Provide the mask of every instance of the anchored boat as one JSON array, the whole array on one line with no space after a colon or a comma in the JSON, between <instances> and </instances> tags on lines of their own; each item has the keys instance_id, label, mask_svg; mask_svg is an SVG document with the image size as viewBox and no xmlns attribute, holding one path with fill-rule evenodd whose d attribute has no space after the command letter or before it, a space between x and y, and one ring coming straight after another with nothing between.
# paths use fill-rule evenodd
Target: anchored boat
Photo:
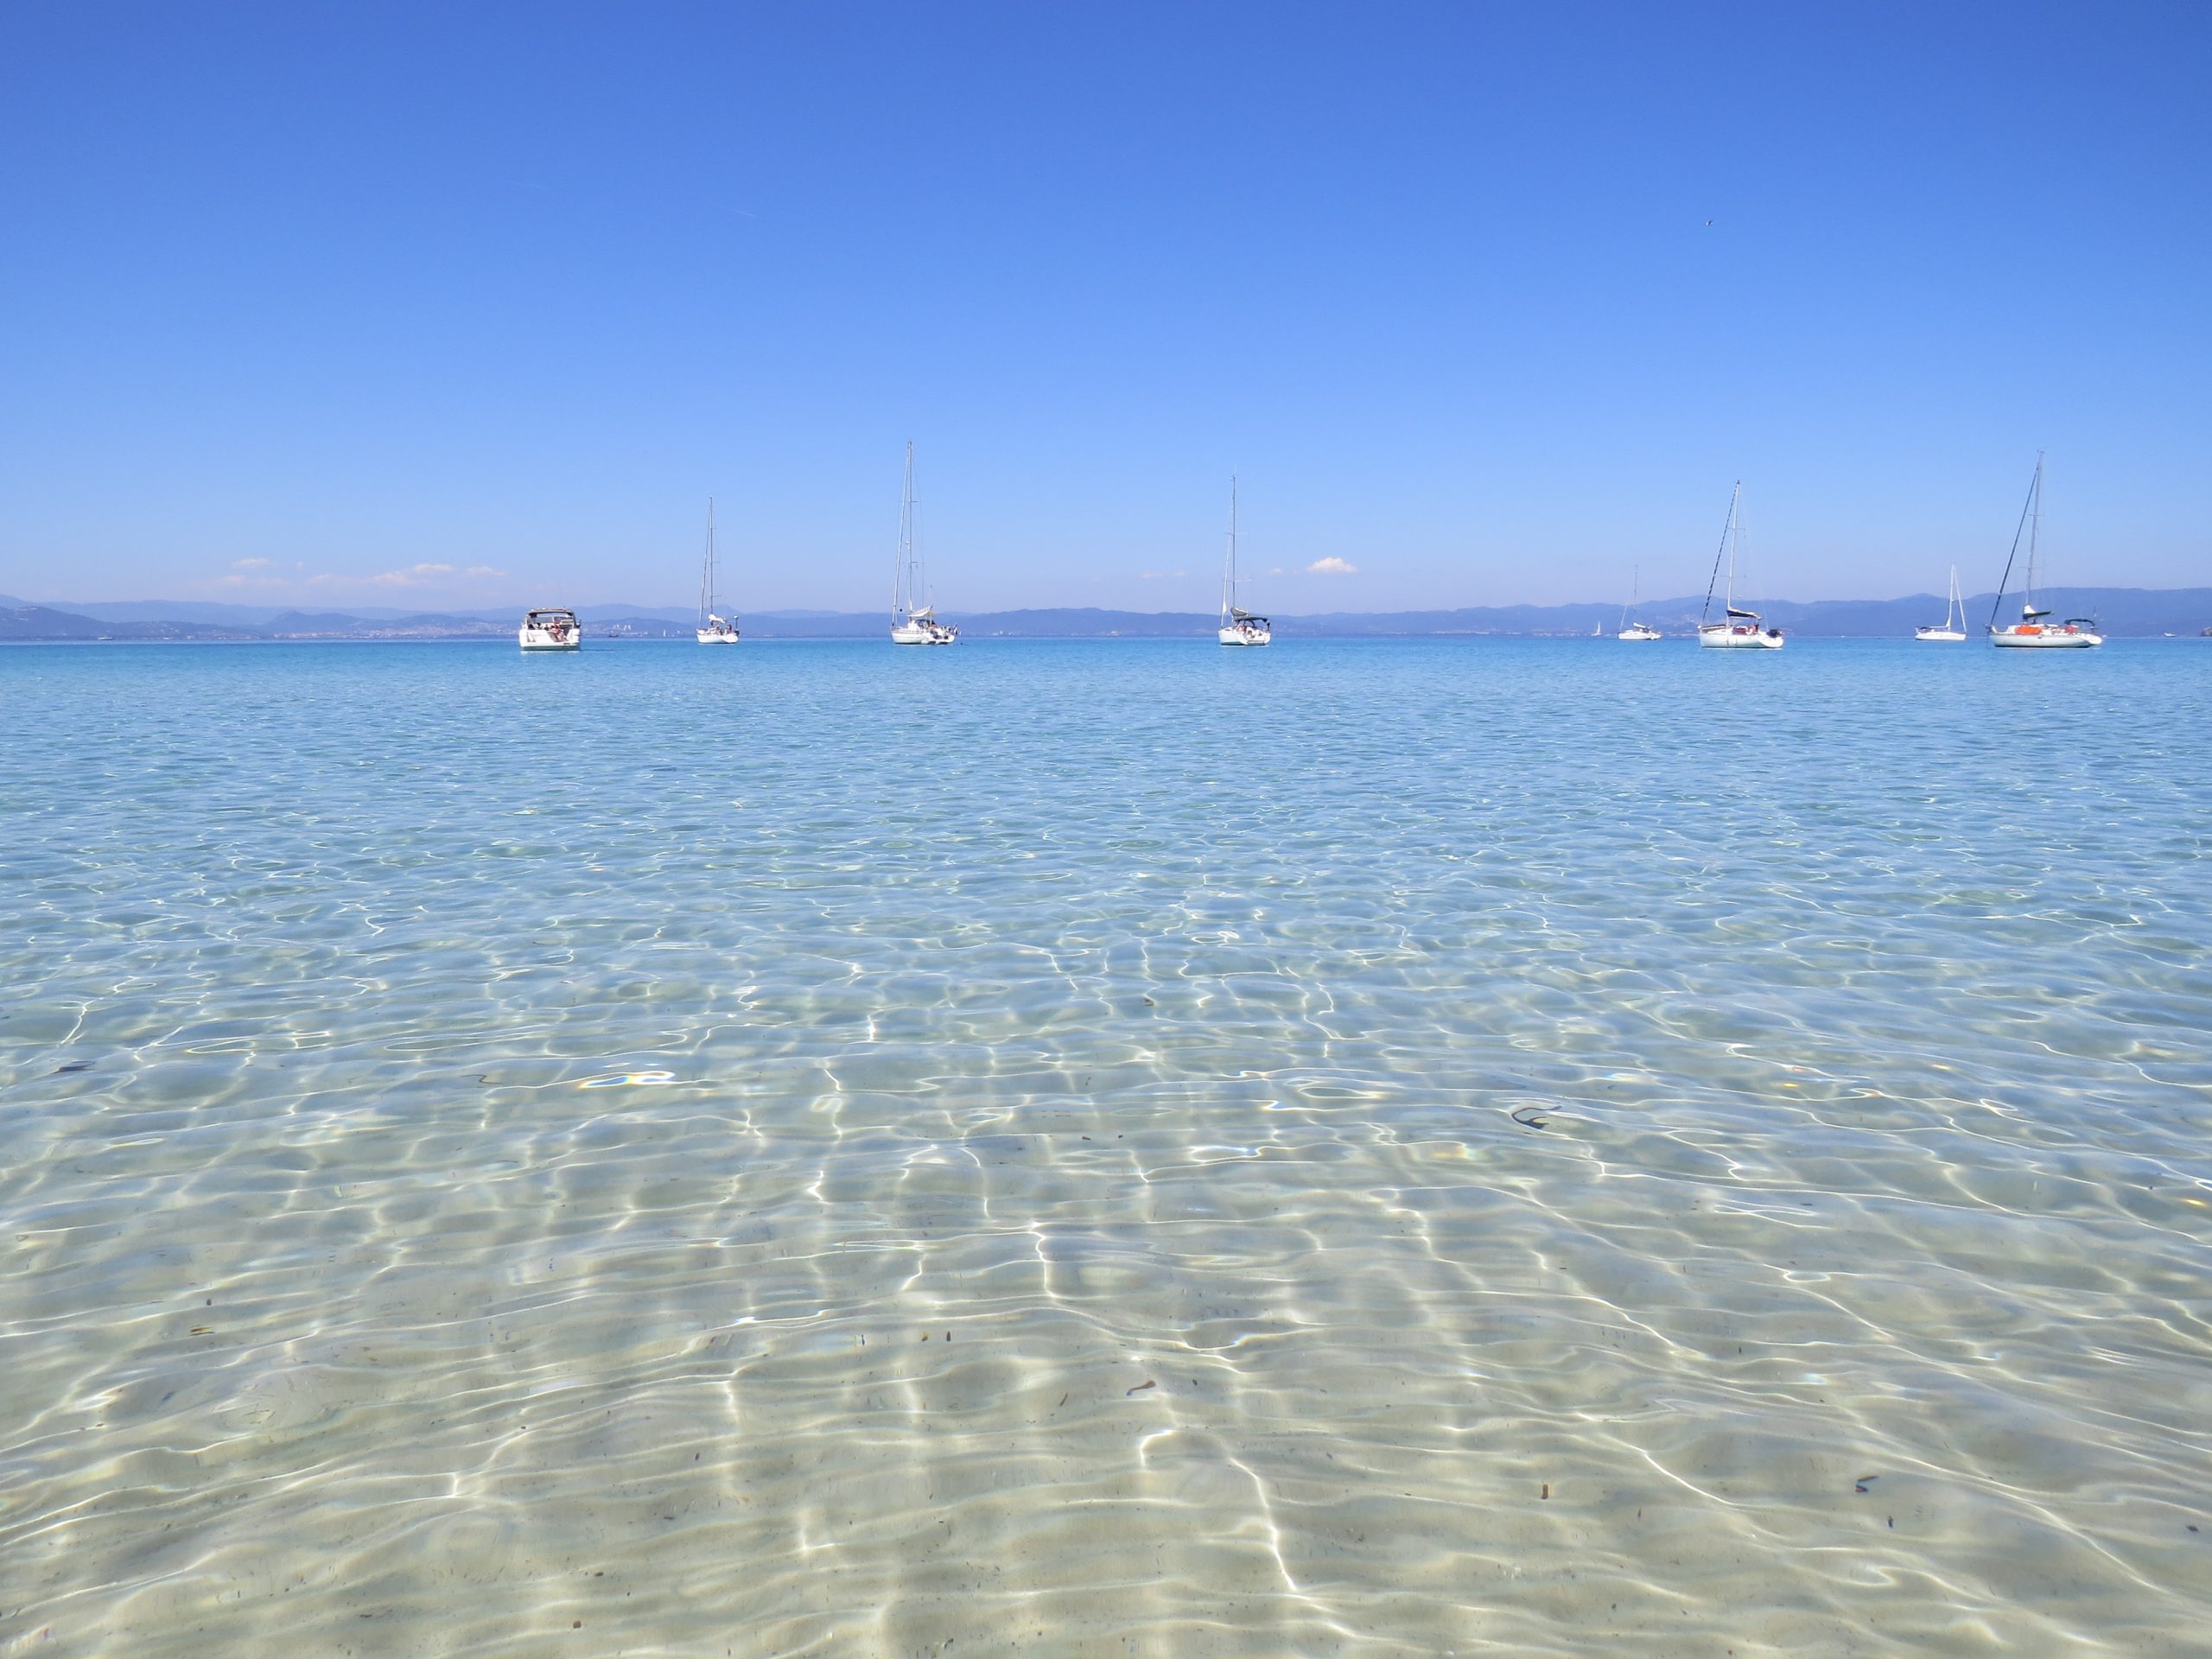
<instances>
[{"instance_id":1,"label":"anchored boat","mask_svg":"<svg viewBox=\"0 0 2212 1659\"><path fill-rule=\"evenodd\" d=\"M1221 610L1217 634L1221 645L1237 646L1266 646L1272 642L1270 619L1243 608L1238 604L1236 481L1232 475L1231 510L1225 554Z\"/></svg>"},{"instance_id":2,"label":"anchored boat","mask_svg":"<svg viewBox=\"0 0 2212 1659\"><path fill-rule=\"evenodd\" d=\"M714 499L710 497L706 547L703 559L700 617L696 637L702 645L733 645L740 640L740 629L735 618L725 618L717 612L718 599L716 591L718 571L715 537Z\"/></svg>"},{"instance_id":3,"label":"anchored boat","mask_svg":"<svg viewBox=\"0 0 2212 1659\"><path fill-rule=\"evenodd\" d=\"M904 645L950 645L957 639L957 626L938 621L928 594L914 533L914 484L913 443L907 443L899 525L899 544L894 563L894 591L890 637L893 644Z\"/></svg>"},{"instance_id":4,"label":"anchored boat","mask_svg":"<svg viewBox=\"0 0 2212 1659\"><path fill-rule=\"evenodd\" d=\"M2079 649L2101 646L2105 641L2094 619L2075 618L2057 623L2050 622L2050 610L2036 607L2035 597L2037 583L2040 512L2044 458L2040 451L2027 498L1993 609L1987 630L1993 645L2009 648ZM2028 558L2020 621L1999 628L1996 621L2024 531L2028 540Z\"/></svg>"},{"instance_id":5,"label":"anchored boat","mask_svg":"<svg viewBox=\"0 0 2212 1659\"><path fill-rule=\"evenodd\" d=\"M519 645L524 652L572 652L581 649L581 626L573 610L563 608L535 608L527 612L518 629Z\"/></svg>"},{"instance_id":6,"label":"anchored boat","mask_svg":"<svg viewBox=\"0 0 2212 1659\"><path fill-rule=\"evenodd\" d=\"M1940 626L1923 626L1916 630L1915 639L1925 642L1964 642L1967 639L1963 603L1960 590L1956 564L1950 567L1948 595L1945 619Z\"/></svg>"},{"instance_id":7,"label":"anchored boat","mask_svg":"<svg viewBox=\"0 0 2212 1659\"><path fill-rule=\"evenodd\" d=\"M1703 648L1779 650L1784 642L1780 628L1762 628L1759 613L1733 606L1732 591L1739 556L1741 480L1736 484L1699 626L1699 643ZM1710 620L1710 603L1715 584L1719 582L1724 557L1726 564L1726 582L1724 596L1724 619Z\"/></svg>"},{"instance_id":8,"label":"anchored boat","mask_svg":"<svg viewBox=\"0 0 2212 1659\"><path fill-rule=\"evenodd\" d=\"M1632 592L1631 600L1623 612L1620 628L1617 637L1619 640L1639 642L1657 640L1662 637L1659 630L1642 620L1637 613L1640 601L1640 567L1632 567Z\"/></svg>"}]
</instances>

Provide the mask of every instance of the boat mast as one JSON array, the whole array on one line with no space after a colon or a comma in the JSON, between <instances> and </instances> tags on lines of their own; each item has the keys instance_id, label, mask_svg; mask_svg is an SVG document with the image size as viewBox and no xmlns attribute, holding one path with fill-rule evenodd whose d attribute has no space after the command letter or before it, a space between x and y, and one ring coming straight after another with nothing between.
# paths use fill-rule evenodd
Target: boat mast
<instances>
[{"instance_id":1,"label":"boat mast","mask_svg":"<svg viewBox=\"0 0 2212 1659\"><path fill-rule=\"evenodd\" d=\"M2039 501L2044 453L2039 450L2037 466L1999 588L1993 600L1987 630L1994 633L2012 569L2018 555L2022 534L2028 530L2031 516L2039 521ZM2029 583L2026 598L2028 607L2032 607L2034 542L2031 535Z\"/></svg>"},{"instance_id":2,"label":"boat mast","mask_svg":"<svg viewBox=\"0 0 2212 1659\"><path fill-rule=\"evenodd\" d=\"M1739 569L1741 535L1740 506L1740 480L1732 499L1732 528L1730 553L1728 565L1728 587L1726 604L1732 623L1736 611L1732 599L1733 582Z\"/></svg>"},{"instance_id":3,"label":"boat mast","mask_svg":"<svg viewBox=\"0 0 2212 1659\"><path fill-rule=\"evenodd\" d=\"M906 446L897 551L894 556L893 622L896 626L906 622L915 591L913 531L913 443L910 440Z\"/></svg>"},{"instance_id":4,"label":"boat mast","mask_svg":"<svg viewBox=\"0 0 2212 1659\"><path fill-rule=\"evenodd\" d=\"M1221 617L1221 626L1229 626L1236 612L1236 564L1237 537L1237 480L1236 475L1231 476L1231 508L1226 543Z\"/></svg>"},{"instance_id":5,"label":"boat mast","mask_svg":"<svg viewBox=\"0 0 2212 1659\"><path fill-rule=\"evenodd\" d=\"M2030 543L2028 567L2024 602L2029 607L2033 607L2037 585L2037 576L2041 487L2044 461L2044 452L2039 451L2031 495Z\"/></svg>"},{"instance_id":6,"label":"boat mast","mask_svg":"<svg viewBox=\"0 0 2212 1659\"><path fill-rule=\"evenodd\" d=\"M706 550L702 569L702 580L700 626L706 627L714 616L716 600L715 582L715 499L710 496Z\"/></svg>"},{"instance_id":7,"label":"boat mast","mask_svg":"<svg viewBox=\"0 0 2212 1659\"><path fill-rule=\"evenodd\" d=\"M1732 586L1734 572L1734 543L1741 486L1740 479L1735 485L1719 547L1716 550L1715 564L1708 582L1708 590L1700 615L1700 628L1709 620L1710 601L1714 587L1719 580L1723 556L1728 560L1728 587L1725 607L1732 610Z\"/></svg>"}]
</instances>

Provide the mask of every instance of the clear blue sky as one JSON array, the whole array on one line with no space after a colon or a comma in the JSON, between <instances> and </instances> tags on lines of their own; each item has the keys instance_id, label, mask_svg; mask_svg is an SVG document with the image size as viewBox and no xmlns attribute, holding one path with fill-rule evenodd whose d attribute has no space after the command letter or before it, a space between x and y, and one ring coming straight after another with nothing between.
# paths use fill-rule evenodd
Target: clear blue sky
<instances>
[{"instance_id":1,"label":"clear blue sky","mask_svg":"<svg viewBox=\"0 0 2212 1659\"><path fill-rule=\"evenodd\" d=\"M1758 590L1803 599L1939 590L1954 558L1970 588L1993 585L2037 448L2050 450L2049 542L2060 582L2157 587L2212 582L2212 5L993 5L113 4L21 0L0 11L0 591L40 599L219 598L344 605L690 601L707 495L715 494L742 609L886 603L903 442L918 442L925 533L942 604L1211 607L1230 472L1241 480L1255 599L1283 612L1595 598L1700 591L1732 480L1744 477Z\"/></svg>"}]
</instances>

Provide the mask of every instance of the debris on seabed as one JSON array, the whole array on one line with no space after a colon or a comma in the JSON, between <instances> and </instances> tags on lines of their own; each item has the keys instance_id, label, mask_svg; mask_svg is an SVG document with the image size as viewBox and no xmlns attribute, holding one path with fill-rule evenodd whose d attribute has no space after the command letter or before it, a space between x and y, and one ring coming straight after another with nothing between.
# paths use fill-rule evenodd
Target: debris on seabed
<instances>
[{"instance_id":1,"label":"debris on seabed","mask_svg":"<svg viewBox=\"0 0 2212 1659\"><path fill-rule=\"evenodd\" d=\"M1125 1397L1158 1387L1156 1380L1147 1379L1144 1382L1125 1390Z\"/></svg>"}]
</instances>

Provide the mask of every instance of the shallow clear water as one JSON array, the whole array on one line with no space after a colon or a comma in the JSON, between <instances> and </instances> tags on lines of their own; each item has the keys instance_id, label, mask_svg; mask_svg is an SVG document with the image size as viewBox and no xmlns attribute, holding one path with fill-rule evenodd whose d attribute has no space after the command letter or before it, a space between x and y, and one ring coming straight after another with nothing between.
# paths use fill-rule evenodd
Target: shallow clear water
<instances>
[{"instance_id":1,"label":"shallow clear water","mask_svg":"<svg viewBox=\"0 0 2212 1659\"><path fill-rule=\"evenodd\" d=\"M1264 653L1174 643L608 647L552 660L469 646L19 649L0 654L0 1653L749 1654L2195 1654L2212 1624L2212 647L2126 641L2082 657L1805 640L1753 658L1610 642L1283 643Z\"/></svg>"}]
</instances>

